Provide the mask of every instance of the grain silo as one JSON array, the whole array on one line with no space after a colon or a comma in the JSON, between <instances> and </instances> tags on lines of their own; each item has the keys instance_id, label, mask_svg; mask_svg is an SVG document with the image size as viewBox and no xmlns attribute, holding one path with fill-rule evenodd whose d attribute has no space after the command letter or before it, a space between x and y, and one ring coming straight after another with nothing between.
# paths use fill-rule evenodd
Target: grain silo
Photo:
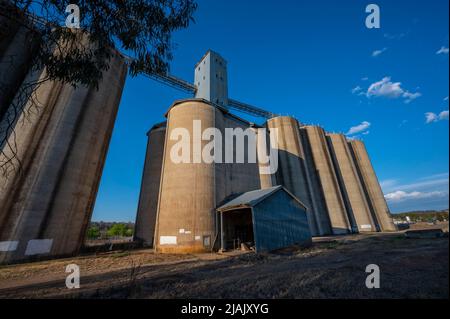
<instances>
[{"instance_id":1,"label":"grain silo","mask_svg":"<svg viewBox=\"0 0 450 319\"><path fill-rule=\"evenodd\" d=\"M142 242L146 246L153 246L159 192L162 164L164 149L166 130L166 123L164 122L152 127L150 131L147 133L148 139L147 148L143 172L138 206L135 226L134 239Z\"/></svg>"},{"instance_id":2,"label":"grain silo","mask_svg":"<svg viewBox=\"0 0 450 319\"><path fill-rule=\"evenodd\" d=\"M167 138L165 142L157 218L155 245L156 251L167 252L200 252L210 250L216 233L215 224L215 163L204 163L201 158L202 149L208 142L201 139L201 130L194 129L196 121L200 121L202 128L214 128L216 124L216 116L220 111L209 103L198 100L185 100L173 103L167 114Z\"/></svg>"},{"instance_id":3,"label":"grain silo","mask_svg":"<svg viewBox=\"0 0 450 319\"><path fill-rule=\"evenodd\" d=\"M372 218L369 206L367 202L363 187L360 181L359 175L350 150L346 138L343 134L327 134L330 150L335 167L336 174L340 183L342 195L346 204L347 211L356 231L365 232L376 231L376 226Z\"/></svg>"},{"instance_id":4,"label":"grain silo","mask_svg":"<svg viewBox=\"0 0 450 319\"><path fill-rule=\"evenodd\" d=\"M312 154L311 147L310 147L307 133L305 129L301 128L299 131L301 140L305 153L305 158L306 168L309 178L310 176L311 197L315 204L316 210L316 215L317 227L320 235L328 235L332 234L331 225L325 200L324 194L322 190L320 179L315 168L314 160Z\"/></svg>"},{"instance_id":5,"label":"grain silo","mask_svg":"<svg viewBox=\"0 0 450 319\"><path fill-rule=\"evenodd\" d=\"M30 68L33 55L38 44L38 37L24 18L20 21L14 20L4 15L0 15L0 89L0 120L7 107L11 102L13 98ZM10 6L7 3L1 5Z\"/></svg>"},{"instance_id":6,"label":"grain silo","mask_svg":"<svg viewBox=\"0 0 450 319\"><path fill-rule=\"evenodd\" d=\"M17 147L17 159L21 161L22 174L0 175L0 211L5 213L0 224L0 241L2 249L0 253L0 264L39 257L70 255L76 253L83 243L85 232L89 223L121 95L127 72L127 67L123 57L116 52L111 59L109 71L105 71L97 89L80 86L78 88L55 81L46 81L34 91L34 97L28 100L15 128L15 140ZM28 74L32 78L45 78L45 71ZM16 111L10 106L6 113ZM6 150L1 156L7 156L10 151ZM7 125L4 120L0 125Z\"/></svg>"},{"instance_id":7,"label":"grain silo","mask_svg":"<svg viewBox=\"0 0 450 319\"><path fill-rule=\"evenodd\" d=\"M363 142L358 140L354 140L349 142L350 147L364 188L369 205L372 211L372 215L376 220L381 231L395 231L396 229L391 216L381 188L372 165L367 151Z\"/></svg>"},{"instance_id":8,"label":"grain silo","mask_svg":"<svg viewBox=\"0 0 450 319\"><path fill-rule=\"evenodd\" d=\"M296 196L307 208L307 215L311 233L314 237L319 234L316 219L316 207L311 197L312 191L310 185L309 177L306 170L305 153L300 139L299 124L297 120L291 117L285 116L280 116L268 120L267 123L269 130L277 129L279 165L276 175L276 180L278 185L282 185Z\"/></svg>"},{"instance_id":9,"label":"grain silo","mask_svg":"<svg viewBox=\"0 0 450 319\"><path fill-rule=\"evenodd\" d=\"M248 162L249 156L247 150L248 138L256 138L250 123L229 113L222 107L202 99L188 99L175 102L167 113L167 130L164 151L160 190L158 205L155 246L156 250L162 252L197 252L210 251L217 239L218 231L218 226L216 209L221 203L225 203L229 198L250 190L260 189L261 185L258 162ZM226 162L226 142L222 141L222 137L226 140L228 135L234 141L237 134L247 134L246 143L242 144L242 149L238 149L239 145L235 144L230 154L230 161ZM203 153L206 148L210 152L209 146L214 145L214 161L204 161ZM183 139L186 143L183 151L188 152L187 159L182 159ZM244 152L243 163L236 162L240 152Z\"/></svg>"},{"instance_id":10,"label":"grain silo","mask_svg":"<svg viewBox=\"0 0 450 319\"><path fill-rule=\"evenodd\" d=\"M314 168L319 179L323 197L328 214L333 234L345 234L351 232L351 226L340 190L339 185L328 148L326 138L323 129L317 126L304 126L300 129L305 131L306 137L306 141L314 163Z\"/></svg>"}]
</instances>

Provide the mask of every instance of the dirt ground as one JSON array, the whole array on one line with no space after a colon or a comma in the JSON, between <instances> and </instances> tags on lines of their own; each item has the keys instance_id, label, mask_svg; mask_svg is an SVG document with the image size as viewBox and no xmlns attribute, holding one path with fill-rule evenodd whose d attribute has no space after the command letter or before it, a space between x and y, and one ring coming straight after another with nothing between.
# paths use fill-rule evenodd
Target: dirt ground
<instances>
[{"instance_id":1,"label":"dirt ground","mask_svg":"<svg viewBox=\"0 0 450 319\"><path fill-rule=\"evenodd\" d=\"M311 248L301 249L293 248L269 254L242 253L179 255L157 255L150 250L139 250L107 253L66 259L0 267L0 298L449 298L449 256L448 237L432 239L407 239L401 231L397 233L357 235L322 238L317 238ZM81 268L81 289L67 289L65 283L65 266L74 263ZM368 290L365 285L367 274L365 270L368 264L378 264L381 274L381 288Z\"/></svg>"}]
</instances>

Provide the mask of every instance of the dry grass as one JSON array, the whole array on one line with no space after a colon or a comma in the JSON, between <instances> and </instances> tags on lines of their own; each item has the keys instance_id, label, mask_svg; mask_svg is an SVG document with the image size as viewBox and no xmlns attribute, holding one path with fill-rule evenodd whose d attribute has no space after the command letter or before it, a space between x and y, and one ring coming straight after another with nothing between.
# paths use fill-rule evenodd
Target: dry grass
<instances>
[{"instance_id":1,"label":"dry grass","mask_svg":"<svg viewBox=\"0 0 450 319\"><path fill-rule=\"evenodd\" d=\"M347 236L331 241L320 242L307 249L292 248L272 254L256 254L252 253L238 254L161 255L145 250L114 253L0 268L0 297L25 298L47 297L52 298L448 298L448 238L430 239L407 239L400 233ZM69 263L79 264L81 271L81 290L67 290L64 284L65 266ZM372 263L379 264L381 271L381 288L369 290L365 286L365 267Z\"/></svg>"}]
</instances>

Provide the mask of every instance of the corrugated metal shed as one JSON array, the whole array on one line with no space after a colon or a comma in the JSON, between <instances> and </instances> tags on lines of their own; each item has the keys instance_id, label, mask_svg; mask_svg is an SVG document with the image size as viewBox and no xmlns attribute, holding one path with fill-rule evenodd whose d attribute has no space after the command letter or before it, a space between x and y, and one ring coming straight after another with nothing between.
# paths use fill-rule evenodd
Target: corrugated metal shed
<instances>
[{"instance_id":1,"label":"corrugated metal shed","mask_svg":"<svg viewBox=\"0 0 450 319\"><path fill-rule=\"evenodd\" d=\"M306 245L311 243L311 234L308 223L307 214L307 208L293 195L282 186L275 186L275 187L247 192L239 196L217 209L220 214L221 236L221 246L222 250L239 247L240 243L249 243L255 247L256 252L269 251L297 244Z\"/></svg>"}]
</instances>

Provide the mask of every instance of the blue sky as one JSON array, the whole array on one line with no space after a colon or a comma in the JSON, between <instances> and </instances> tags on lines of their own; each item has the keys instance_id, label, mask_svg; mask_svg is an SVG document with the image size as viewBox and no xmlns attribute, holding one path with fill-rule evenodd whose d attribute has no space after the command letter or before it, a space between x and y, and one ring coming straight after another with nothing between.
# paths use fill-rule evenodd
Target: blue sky
<instances>
[{"instance_id":1,"label":"blue sky","mask_svg":"<svg viewBox=\"0 0 450 319\"><path fill-rule=\"evenodd\" d=\"M228 62L229 92L230 97L285 115L293 115L303 123L320 124L330 131L342 132L364 140L391 210L395 212L418 209L448 209L449 124L448 119L449 54L448 0L408 1L368 1L350 0L344 1L270 0L200 0L195 23L189 29L174 33L174 59L171 65L171 74L193 82L194 65L209 48L218 51ZM127 79L102 178L92 220L134 221L136 213L146 146L146 133L153 124L164 120L164 113L175 99L188 97L183 93L141 76ZM365 25L365 6L370 3L377 3L381 10L381 29L367 29Z\"/></svg>"}]
</instances>

